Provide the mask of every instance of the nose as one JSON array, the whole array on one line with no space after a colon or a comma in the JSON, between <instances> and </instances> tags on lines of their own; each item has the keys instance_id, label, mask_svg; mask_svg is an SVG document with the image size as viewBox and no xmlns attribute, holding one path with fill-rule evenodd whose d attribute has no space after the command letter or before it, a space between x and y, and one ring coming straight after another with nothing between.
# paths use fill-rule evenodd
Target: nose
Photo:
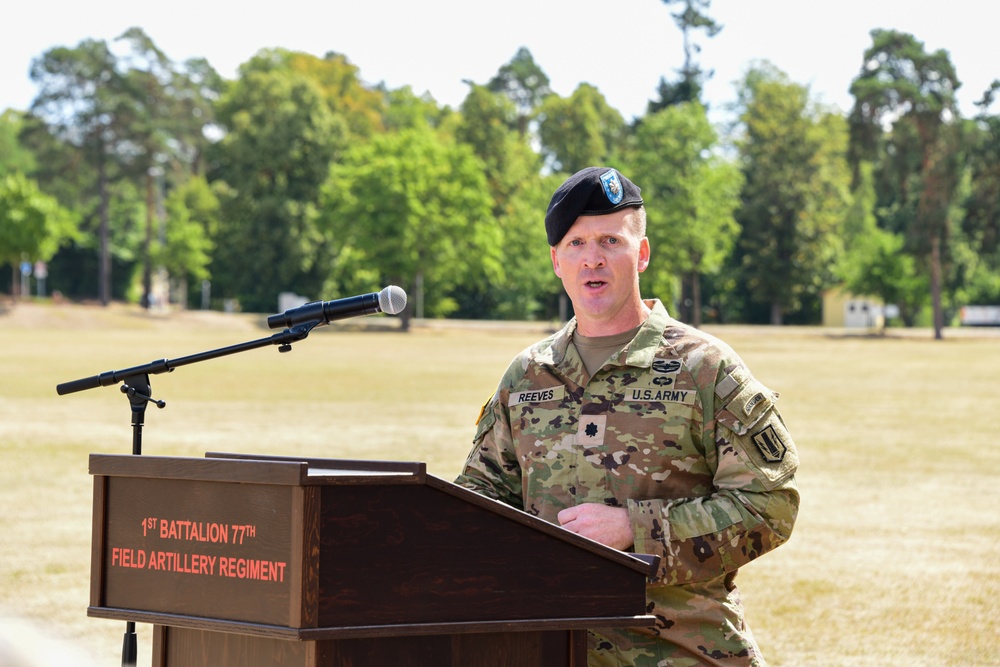
<instances>
[{"instance_id":1,"label":"nose","mask_svg":"<svg viewBox=\"0 0 1000 667\"><path fill-rule=\"evenodd\" d=\"M605 261L601 244L597 243L587 243L583 256L583 263L586 268L598 268L604 265Z\"/></svg>"}]
</instances>

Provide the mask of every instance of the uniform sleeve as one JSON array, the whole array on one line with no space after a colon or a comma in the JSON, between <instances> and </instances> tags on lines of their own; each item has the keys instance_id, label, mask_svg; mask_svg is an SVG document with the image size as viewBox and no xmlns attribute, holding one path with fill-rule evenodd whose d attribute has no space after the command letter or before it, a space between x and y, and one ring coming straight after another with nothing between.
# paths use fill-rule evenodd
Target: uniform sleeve
<instances>
[{"instance_id":1,"label":"uniform sleeve","mask_svg":"<svg viewBox=\"0 0 1000 667\"><path fill-rule=\"evenodd\" d=\"M628 507L636 537L635 552L656 554L661 557L657 580L666 584L690 583L709 580L731 572L787 541L792 531L799 505L799 496L794 476L798 463L796 448L775 406L776 396L740 367L729 373L723 373L710 404L714 411L714 419L706 419L703 436L706 458L715 468L712 492L703 497L674 500L629 500Z\"/></svg>"},{"instance_id":2,"label":"uniform sleeve","mask_svg":"<svg viewBox=\"0 0 1000 667\"><path fill-rule=\"evenodd\" d=\"M456 484L519 509L523 509L521 470L514 450L509 419L502 396L504 392L498 391L484 407L478 422L472 448L467 458L463 472L455 480Z\"/></svg>"}]
</instances>

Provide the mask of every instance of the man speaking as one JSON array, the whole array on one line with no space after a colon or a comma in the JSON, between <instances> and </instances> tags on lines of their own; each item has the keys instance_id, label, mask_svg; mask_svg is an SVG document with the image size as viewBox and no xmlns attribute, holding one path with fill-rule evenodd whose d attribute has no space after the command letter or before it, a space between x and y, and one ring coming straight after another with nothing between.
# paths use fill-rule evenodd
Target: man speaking
<instances>
[{"instance_id":1,"label":"man speaking","mask_svg":"<svg viewBox=\"0 0 1000 667\"><path fill-rule=\"evenodd\" d=\"M641 190L613 168L591 167L572 175L553 195L545 219L553 267L573 304L576 316L559 332L521 352L508 367L496 391L481 412L473 447L457 483L616 549L659 555L661 567L647 585L647 610L657 618L654 628L593 630L587 643L590 667L765 666L765 662L747 624L735 580L738 568L788 540L800 501L794 477L798 462L795 446L776 409L777 395L756 380L736 353L723 342L671 318L658 300L642 300L639 278L651 259Z\"/></svg>"}]
</instances>

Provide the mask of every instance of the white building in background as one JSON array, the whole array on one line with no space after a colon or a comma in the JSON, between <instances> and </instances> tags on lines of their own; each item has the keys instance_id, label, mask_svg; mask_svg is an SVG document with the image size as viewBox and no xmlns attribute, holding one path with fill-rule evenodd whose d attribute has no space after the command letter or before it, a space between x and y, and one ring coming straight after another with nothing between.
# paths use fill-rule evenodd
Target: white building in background
<instances>
[{"instance_id":1,"label":"white building in background","mask_svg":"<svg viewBox=\"0 0 1000 667\"><path fill-rule=\"evenodd\" d=\"M984 305L968 305L961 308L960 313L960 323L964 326L1000 326L1000 306Z\"/></svg>"},{"instance_id":2,"label":"white building in background","mask_svg":"<svg viewBox=\"0 0 1000 667\"><path fill-rule=\"evenodd\" d=\"M837 328L881 329L884 325L885 317L884 308L881 300L870 297L861 297L850 294L839 288L834 288L823 293L823 326Z\"/></svg>"}]
</instances>

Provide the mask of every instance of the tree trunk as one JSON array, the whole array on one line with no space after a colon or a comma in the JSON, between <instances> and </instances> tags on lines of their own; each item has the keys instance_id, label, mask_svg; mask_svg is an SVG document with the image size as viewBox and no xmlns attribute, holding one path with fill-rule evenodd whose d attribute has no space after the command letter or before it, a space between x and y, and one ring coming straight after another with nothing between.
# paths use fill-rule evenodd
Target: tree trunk
<instances>
[{"instance_id":1,"label":"tree trunk","mask_svg":"<svg viewBox=\"0 0 1000 667\"><path fill-rule=\"evenodd\" d=\"M424 300L423 279L423 275L422 271L418 271L415 278L414 289L415 295L415 308L414 310L416 318L420 319L424 318Z\"/></svg>"},{"instance_id":2,"label":"tree trunk","mask_svg":"<svg viewBox=\"0 0 1000 667\"><path fill-rule=\"evenodd\" d=\"M942 276L940 246L940 239L936 235L932 238L931 247L931 264L930 268L931 274L931 286L934 332L934 336L937 341L943 339L943 330L944 326L942 300Z\"/></svg>"},{"instance_id":3,"label":"tree trunk","mask_svg":"<svg viewBox=\"0 0 1000 667\"><path fill-rule=\"evenodd\" d=\"M691 324L696 328L701 328L702 324L702 305L701 300L700 277L697 270L693 270L690 277L691 283L691 297L692 301Z\"/></svg>"},{"instance_id":4,"label":"tree trunk","mask_svg":"<svg viewBox=\"0 0 1000 667\"><path fill-rule=\"evenodd\" d=\"M400 330L404 332L409 332L411 327L411 323L415 306L413 299L412 300L408 294L406 305L399 314L400 324ZM406 281L400 280L391 280L390 283L398 285L407 285Z\"/></svg>"},{"instance_id":5,"label":"tree trunk","mask_svg":"<svg viewBox=\"0 0 1000 667\"><path fill-rule=\"evenodd\" d=\"M103 145L100 150L98 170L99 192L100 243L99 258L99 295L102 305L106 306L110 304L111 298L111 261L108 201L109 197L107 185L107 177Z\"/></svg>"},{"instance_id":6,"label":"tree trunk","mask_svg":"<svg viewBox=\"0 0 1000 667\"><path fill-rule=\"evenodd\" d=\"M148 310L151 306L152 282L151 251L155 212L154 180L150 170L146 171L146 226L143 247L143 294L141 306Z\"/></svg>"},{"instance_id":7,"label":"tree trunk","mask_svg":"<svg viewBox=\"0 0 1000 667\"><path fill-rule=\"evenodd\" d=\"M779 326L783 324L783 313L781 304L777 302L772 302L771 307L771 312L770 325Z\"/></svg>"}]
</instances>

